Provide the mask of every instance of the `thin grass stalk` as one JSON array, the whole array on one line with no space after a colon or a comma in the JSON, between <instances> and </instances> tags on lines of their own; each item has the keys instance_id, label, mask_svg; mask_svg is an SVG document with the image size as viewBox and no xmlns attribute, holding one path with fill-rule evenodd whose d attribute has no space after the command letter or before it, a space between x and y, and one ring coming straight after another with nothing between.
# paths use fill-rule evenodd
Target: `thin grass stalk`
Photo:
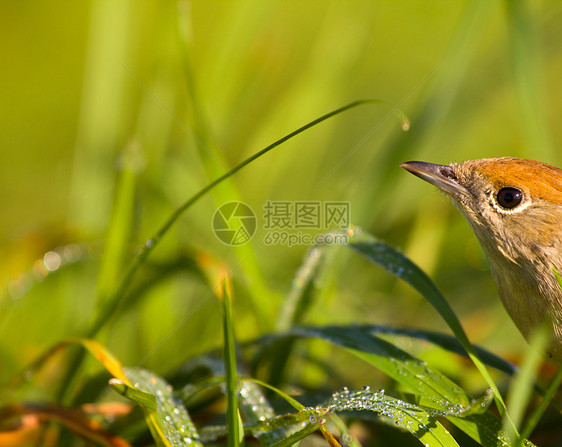
<instances>
[{"instance_id":1,"label":"thin grass stalk","mask_svg":"<svg viewBox=\"0 0 562 447\"><path fill-rule=\"evenodd\" d=\"M173 212L160 229L142 247L131 263L114 294L108 299L107 304L100 312L97 318L86 333L86 338L95 338L100 331L115 314L131 284L136 273L163 237L184 212L210 191L220 184L251 163L292 138L303 132L328 119L344 112L363 105L372 104L389 104L385 101L374 99L364 99L352 102L319 117L293 131L249 157L218 178L213 181L196 193ZM72 383L84 359L83 353L79 353L71 362L71 366L65 378L62 382L63 388L59 394L59 400L69 393L67 384ZM406 116L395 106L392 111L403 123L408 121Z\"/></svg>"},{"instance_id":2,"label":"thin grass stalk","mask_svg":"<svg viewBox=\"0 0 562 447\"><path fill-rule=\"evenodd\" d=\"M228 447L239 447L242 438L243 440L243 427L239 416L238 407L238 378L236 364L236 347L233 323L231 298L229 289L228 278L224 278L222 286L223 316L224 346L224 359L226 375L227 413L226 417L228 430L227 443Z\"/></svg>"}]
</instances>

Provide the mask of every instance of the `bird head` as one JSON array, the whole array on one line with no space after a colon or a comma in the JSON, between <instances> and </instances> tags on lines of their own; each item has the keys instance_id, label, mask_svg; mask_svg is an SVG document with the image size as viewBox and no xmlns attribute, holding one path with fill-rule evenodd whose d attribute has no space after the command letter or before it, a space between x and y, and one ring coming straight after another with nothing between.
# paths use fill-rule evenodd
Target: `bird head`
<instances>
[{"instance_id":1,"label":"bird head","mask_svg":"<svg viewBox=\"0 0 562 447\"><path fill-rule=\"evenodd\" d=\"M495 256L497 254L513 262L536 255L547 254L551 248L559 246L562 235L562 170L542 162L508 157L501 158L473 160L451 165L439 165L417 161L402 163L403 168L434 185L450 197L454 203L470 224L487 254Z\"/></svg>"}]
</instances>

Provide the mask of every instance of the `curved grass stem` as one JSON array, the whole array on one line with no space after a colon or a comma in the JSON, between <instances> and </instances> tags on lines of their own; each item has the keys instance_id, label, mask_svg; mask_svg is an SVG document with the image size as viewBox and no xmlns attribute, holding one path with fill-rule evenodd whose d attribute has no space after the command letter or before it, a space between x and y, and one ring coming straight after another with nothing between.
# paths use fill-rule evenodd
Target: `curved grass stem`
<instances>
[{"instance_id":1,"label":"curved grass stem","mask_svg":"<svg viewBox=\"0 0 562 447\"><path fill-rule=\"evenodd\" d=\"M89 338L95 338L100 331L115 314L130 286L136 273L164 236L184 212L217 186L251 163L292 138L326 120L351 109L368 104L390 104L385 101L376 99L365 99L352 102L323 115L313 120L281 138L252 155L204 187L192 196L176 209L157 232L147 241L133 260L116 290L106 302L107 304L101 309L92 325L85 335ZM62 383L67 385L73 382L84 358L82 355L78 355L72 363L68 375ZM403 129L408 129L408 118L396 107L392 107L392 113L400 119ZM69 394L69 386L63 386L60 397L62 401Z\"/></svg>"}]
</instances>

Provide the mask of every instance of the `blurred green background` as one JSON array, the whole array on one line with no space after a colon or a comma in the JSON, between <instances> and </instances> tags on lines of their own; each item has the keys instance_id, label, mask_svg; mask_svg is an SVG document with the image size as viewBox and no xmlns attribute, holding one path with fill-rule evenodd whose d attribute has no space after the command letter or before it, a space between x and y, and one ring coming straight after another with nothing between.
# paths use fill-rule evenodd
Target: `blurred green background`
<instances>
[{"instance_id":1,"label":"blurred green background","mask_svg":"<svg viewBox=\"0 0 562 447\"><path fill-rule=\"evenodd\" d=\"M352 223L401 248L435 280L461 319L471 340L509 359L519 354L524 341L502 308L477 241L459 214L441 194L399 168L401 161L420 160L440 163L509 155L560 163L562 74L562 3L531 1L256 1L155 1L109 0L77 2L3 0L0 4L0 89L0 196L3 202L0 223L0 277L3 287L0 304L0 380L7 380L47 347L65 337L84 334L104 299L114 290L136 251L190 195L253 153L318 116L359 98L378 98L392 104L363 106L320 124L253 163L185 213L137 275L133 290L138 298L110 321L100 338L125 364L144 366L163 373L186 358L220 345L221 312L211 287L192 266L196 259L207 274L218 260L233 270L237 335L242 341L272 329L283 299L291 292L293 277L310 246L270 246L264 243L263 208L267 201L349 201ZM413 291L342 247L334 249L328 272L323 275L318 301L304 320L309 323L369 323L448 331L433 309ZM259 229L250 244L236 250L217 241L210 222L217 207L228 200L242 200L256 211ZM398 105L411 119L411 130L403 133L399 120L389 112ZM431 347L411 343L417 354L440 361ZM334 356L319 342L314 355L325 360ZM357 381L373 383L356 369ZM310 380L327 380L318 369Z\"/></svg>"}]
</instances>

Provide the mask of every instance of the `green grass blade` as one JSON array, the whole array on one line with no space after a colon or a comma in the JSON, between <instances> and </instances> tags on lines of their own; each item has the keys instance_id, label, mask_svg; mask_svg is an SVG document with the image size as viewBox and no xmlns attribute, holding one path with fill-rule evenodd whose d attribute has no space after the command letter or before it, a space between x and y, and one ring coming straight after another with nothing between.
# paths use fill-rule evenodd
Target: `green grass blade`
<instances>
[{"instance_id":1,"label":"green grass blade","mask_svg":"<svg viewBox=\"0 0 562 447\"><path fill-rule=\"evenodd\" d=\"M190 56L194 53L194 43L192 37L192 25L189 10L185 5L178 4L177 29L180 42L181 59L184 70L184 75L193 125L193 132L189 131L193 138L208 179L217 178L227 170L223 155L217 150L207 118L204 113ZM242 262L241 267L246 277L250 279L248 290L257 326L262 331L270 330L273 323L273 318L271 310L263 298L268 294L268 289L259 264L256 257L252 244L244 244L232 247L238 259ZM215 201L218 206L228 202L241 200L236 183L227 181L224 187L214 191Z\"/></svg>"},{"instance_id":2,"label":"green grass blade","mask_svg":"<svg viewBox=\"0 0 562 447\"><path fill-rule=\"evenodd\" d=\"M4 399L4 395L12 392L26 381L30 380L33 375L46 365L48 361L58 353L72 345L78 345L84 348L81 352L84 356L87 351L101 363L104 368L113 376L125 381L127 380L121 364L117 358L100 343L94 340L82 338L69 338L59 342L45 351L39 356L19 375L10 382L0 389L0 398Z\"/></svg>"},{"instance_id":3,"label":"green grass blade","mask_svg":"<svg viewBox=\"0 0 562 447\"><path fill-rule=\"evenodd\" d=\"M427 275L404 255L393 248L371 236L359 234L350 239L349 247L360 253L370 260L406 282L416 289L440 314L464 348L490 388L494 389L495 400L503 415L506 410L505 403L495 383L476 353L456 315L441 293Z\"/></svg>"},{"instance_id":4,"label":"green grass blade","mask_svg":"<svg viewBox=\"0 0 562 447\"><path fill-rule=\"evenodd\" d=\"M294 407L295 409L300 410L304 409L304 405L299 402L283 391L269 384L258 379L247 377L243 379L246 382L256 383L257 384L273 391Z\"/></svg>"},{"instance_id":5,"label":"green grass blade","mask_svg":"<svg viewBox=\"0 0 562 447\"><path fill-rule=\"evenodd\" d=\"M110 296L117 286L121 275L126 254L126 250L129 243L133 219L137 167L140 147L132 141L124 150L121 159L121 171L118 179L112 213L108 227L103 253L100 264L98 279L98 306L102 307Z\"/></svg>"},{"instance_id":6,"label":"green grass blade","mask_svg":"<svg viewBox=\"0 0 562 447\"><path fill-rule=\"evenodd\" d=\"M155 441L158 446L178 446L202 447L198 433L191 419L184 406L173 397L172 388L165 380L149 371L135 368L126 370L128 380L143 393L153 395L156 402L156 411L152 410L152 406L140 405L145 415L145 419ZM142 402L146 402L146 396L142 396ZM136 394L137 398L143 394Z\"/></svg>"},{"instance_id":7,"label":"green grass blade","mask_svg":"<svg viewBox=\"0 0 562 447\"><path fill-rule=\"evenodd\" d=\"M365 326L360 326L360 329L377 334L385 334L393 336L405 336L421 340L427 341L448 351L467 357L467 353L457 338L448 334L440 333L432 331L406 328L391 328L383 326L378 326L369 325ZM475 351L484 364L492 367L504 373L509 376L513 376L518 369L512 364L493 353L479 346L474 346Z\"/></svg>"},{"instance_id":8,"label":"green grass blade","mask_svg":"<svg viewBox=\"0 0 562 447\"><path fill-rule=\"evenodd\" d=\"M317 408L325 407L331 411L342 412L353 411L373 413L383 416L382 422L394 427L398 426L406 430L416 437L426 446L436 446L449 447L458 446L458 444L449 432L429 413L416 405L385 395L383 391L375 391L365 390L353 392L346 389L333 394L332 398Z\"/></svg>"},{"instance_id":9,"label":"green grass blade","mask_svg":"<svg viewBox=\"0 0 562 447\"><path fill-rule=\"evenodd\" d=\"M158 406L156 397L154 394L143 391L126 383L119 379L113 378L108 382L114 391L139 405L149 412L157 411Z\"/></svg>"},{"instance_id":10,"label":"green grass blade","mask_svg":"<svg viewBox=\"0 0 562 447\"><path fill-rule=\"evenodd\" d=\"M471 402L469 397L464 391L448 378L393 344L373 334L362 331L353 327L337 326L317 327L301 327L293 329L289 334L304 337L317 337L336 345L352 350L354 354L366 360L402 384L416 394L431 396L455 404L467 405Z\"/></svg>"},{"instance_id":11,"label":"green grass blade","mask_svg":"<svg viewBox=\"0 0 562 447\"><path fill-rule=\"evenodd\" d=\"M562 368L558 368L557 372L550 382L549 385L543 394L543 399L539 405L535 408L531 414L526 420L521 432L521 436L524 438L528 438L534 430L545 411L562 383Z\"/></svg>"},{"instance_id":12,"label":"green grass blade","mask_svg":"<svg viewBox=\"0 0 562 447\"><path fill-rule=\"evenodd\" d=\"M227 411L228 441L228 447L238 447L243 440L244 432L238 409L238 380L236 364L236 347L232 316L232 305L229 292L228 279L224 278L222 287L223 314L224 345L224 359L226 374Z\"/></svg>"},{"instance_id":13,"label":"green grass blade","mask_svg":"<svg viewBox=\"0 0 562 447\"><path fill-rule=\"evenodd\" d=\"M288 447L292 446L296 443L320 429L321 426L325 423L325 419L318 419L312 423L308 424L302 429L286 437L282 440L267 447Z\"/></svg>"},{"instance_id":14,"label":"green grass blade","mask_svg":"<svg viewBox=\"0 0 562 447\"><path fill-rule=\"evenodd\" d=\"M226 382L224 365L222 360L218 364L217 359L206 355L192 360L190 369L186 363L179 368L182 370L181 379L176 376L175 383L187 383L184 387L178 390L176 396L186 403L198 393ZM275 414L274 410L269 403L257 384L247 380L240 380L240 374L245 374L244 365L237 364L237 371L240 383L239 402L239 411L244 421L249 425L256 424L261 420L272 418ZM190 376L189 369L192 371L197 370L200 374L204 368L213 375L205 380L193 382L192 377L185 377Z\"/></svg>"},{"instance_id":15,"label":"green grass blade","mask_svg":"<svg viewBox=\"0 0 562 447\"><path fill-rule=\"evenodd\" d=\"M302 324L305 317L308 311L313 304L317 290L315 284L322 270L320 267L325 260L326 252L323 248L317 247L306 253L302 264L297 271L292 283L292 289L288 297L284 302L278 318L277 331L284 331L295 325Z\"/></svg>"},{"instance_id":16,"label":"green grass blade","mask_svg":"<svg viewBox=\"0 0 562 447\"><path fill-rule=\"evenodd\" d=\"M417 395L435 399L435 403L445 402L451 404L458 404L464 408L470 404L470 398L465 391L442 374L415 357L373 334L369 334L352 327L327 327L323 328L295 328L285 336L295 336L319 338L335 345L343 347L387 374ZM482 414L475 414L464 417L449 416L449 420L468 435L485 447L497 447L503 445L502 439L506 437L502 430L500 421L488 411Z\"/></svg>"},{"instance_id":17,"label":"green grass blade","mask_svg":"<svg viewBox=\"0 0 562 447\"><path fill-rule=\"evenodd\" d=\"M325 261L326 251L321 248L314 248L305 255L304 260L297 272L292 283L292 290L284 302L278 318L277 331L283 331L302 323L306 317L310 309L314 304L318 295L318 291L315 284L322 271L321 266ZM280 345L276 347L271 363L269 383L275 386L280 386L283 382L294 344L294 340L288 339L282 341Z\"/></svg>"},{"instance_id":18,"label":"green grass blade","mask_svg":"<svg viewBox=\"0 0 562 447\"><path fill-rule=\"evenodd\" d=\"M534 158L542 160L552 159L555 153L549 137L544 96L542 74L542 65L539 38L539 24L535 22L535 15L532 11L533 7L529 0L511 0L505 3L509 36L509 44L511 63L520 118L519 122L528 152Z\"/></svg>"},{"instance_id":19,"label":"green grass blade","mask_svg":"<svg viewBox=\"0 0 562 447\"><path fill-rule=\"evenodd\" d=\"M119 284L119 280L122 274L133 223L134 203L136 185L137 167L140 148L132 141L123 151L121 158L121 171L117 181L115 197L100 264L97 285L97 293L96 312L102 312L111 298L111 294ZM74 364L70 369L67 377L63 382L64 386L60 389L58 400L62 402L69 400L74 389L74 379L85 354L80 351L73 360Z\"/></svg>"},{"instance_id":20,"label":"green grass blade","mask_svg":"<svg viewBox=\"0 0 562 447\"><path fill-rule=\"evenodd\" d=\"M127 87L125 74L114 68L121 60L128 60L132 54L130 44L134 34L134 21L132 13L135 7L134 2L129 0L119 2L103 1L92 4L90 16L88 45L85 64L80 111L76 140L76 146L72 182L69 186L71 221L90 232L100 231L106 227L111 205L111 197L106 192L114 185L113 171L99 168L106 165L106 161L115 157L120 145L121 134L125 128L129 111L130 91Z\"/></svg>"},{"instance_id":21,"label":"green grass blade","mask_svg":"<svg viewBox=\"0 0 562 447\"><path fill-rule=\"evenodd\" d=\"M547 327L542 327L540 330L534 333L526 353L523 364L519 372L515 377L509 391L507 400L509 413L516 427L520 427L521 423L523 419L526 407L531 397L535 378L542 359L542 354L545 350L549 341L549 333ZM515 433L511 433L509 425L504 424L504 427L508 433L512 442L519 442Z\"/></svg>"},{"instance_id":22,"label":"green grass blade","mask_svg":"<svg viewBox=\"0 0 562 447\"><path fill-rule=\"evenodd\" d=\"M175 395L186 404L197 394L206 390L216 387L225 383L225 376L214 376L204 380L197 383L188 383L182 388L176 391Z\"/></svg>"},{"instance_id":23,"label":"green grass blade","mask_svg":"<svg viewBox=\"0 0 562 447\"><path fill-rule=\"evenodd\" d=\"M559 367L544 393L542 393L543 399L539 405L534 409L530 416L526 420L522 430L521 437L528 438L535 428L551 401L555 393L556 393L562 382L562 368ZM561 288L562 288L562 277L554 267L553 271Z\"/></svg>"},{"instance_id":24,"label":"green grass blade","mask_svg":"<svg viewBox=\"0 0 562 447\"><path fill-rule=\"evenodd\" d=\"M380 334L392 337L407 337L419 340L427 341L448 351L467 357L467 354L457 338L451 335L437 332L417 329L405 328L398 328L376 325L358 325L353 328L362 331L368 334ZM479 357L486 365L494 368L511 377L516 373L517 369L514 365L491 352L479 346L473 346ZM267 351L265 344L274 344L278 339L286 336L284 333L279 335L268 335L257 340L248 342L250 344L259 344L263 345L263 349ZM263 350L260 350L258 356L263 356Z\"/></svg>"}]
</instances>

